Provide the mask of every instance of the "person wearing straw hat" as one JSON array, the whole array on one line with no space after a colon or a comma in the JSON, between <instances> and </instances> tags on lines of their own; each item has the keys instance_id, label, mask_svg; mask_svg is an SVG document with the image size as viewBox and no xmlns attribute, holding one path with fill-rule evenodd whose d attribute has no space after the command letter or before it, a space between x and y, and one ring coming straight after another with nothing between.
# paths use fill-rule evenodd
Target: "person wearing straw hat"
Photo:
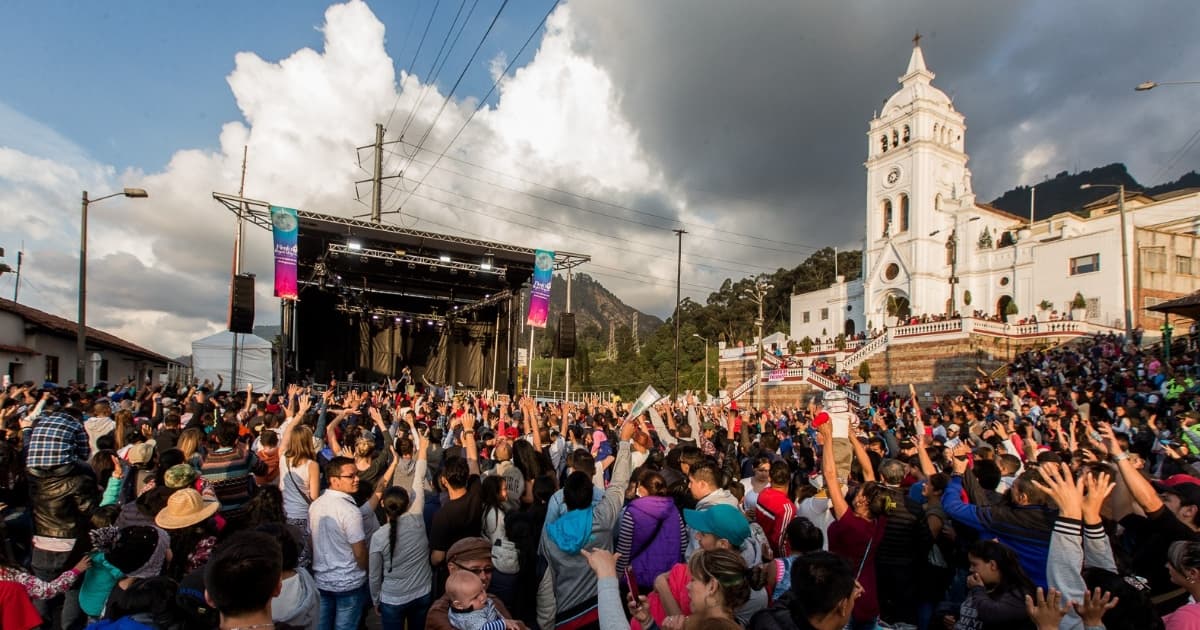
<instances>
[{"instance_id":1,"label":"person wearing straw hat","mask_svg":"<svg viewBox=\"0 0 1200 630\"><path fill-rule=\"evenodd\" d=\"M154 524L169 532L172 555L165 574L177 580L206 563L216 543L216 527L213 517L220 508L220 503L215 501L205 501L198 491L191 488L185 488L172 493L165 506L156 516Z\"/></svg>"}]
</instances>

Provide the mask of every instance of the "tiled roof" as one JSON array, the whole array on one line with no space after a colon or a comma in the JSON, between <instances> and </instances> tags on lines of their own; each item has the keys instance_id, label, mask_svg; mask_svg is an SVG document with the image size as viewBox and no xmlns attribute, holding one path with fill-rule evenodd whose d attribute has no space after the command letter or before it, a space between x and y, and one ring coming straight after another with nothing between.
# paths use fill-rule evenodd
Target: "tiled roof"
<instances>
[{"instance_id":1,"label":"tiled roof","mask_svg":"<svg viewBox=\"0 0 1200 630\"><path fill-rule=\"evenodd\" d=\"M77 330L76 322L6 299L0 298L0 311L13 313L29 323L59 335L74 338ZM89 345L106 347L165 365L169 363L171 359L103 331L87 326L87 341Z\"/></svg>"},{"instance_id":2,"label":"tiled roof","mask_svg":"<svg viewBox=\"0 0 1200 630\"><path fill-rule=\"evenodd\" d=\"M14 353L14 354L35 355L41 354L38 352L25 346L2 344L0 344L0 351Z\"/></svg>"}]
</instances>

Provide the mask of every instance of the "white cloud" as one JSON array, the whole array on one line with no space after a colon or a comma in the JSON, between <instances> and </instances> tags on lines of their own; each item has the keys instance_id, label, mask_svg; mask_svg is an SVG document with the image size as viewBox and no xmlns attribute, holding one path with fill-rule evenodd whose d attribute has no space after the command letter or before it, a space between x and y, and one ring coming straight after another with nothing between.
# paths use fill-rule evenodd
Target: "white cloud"
<instances>
[{"instance_id":1,"label":"white cloud","mask_svg":"<svg viewBox=\"0 0 1200 630\"><path fill-rule=\"evenodd\" d=\"M366 177L355 160L355 146L368 143L373 126L395 109L388 139L398 136L408 112L421 103L404 139L414 142L426 132L445 99L433 86L426 89L417 76L401 74L398 97L393 61L384 50L384 27L365 4L356 0L327 9L323 50L302 49L276 62L241 52L227 81L245 120L225 123L216 152L180 148L161 172L142 173L100 164L46 126L0 108L0 132L0 137L0 213L18 220L3 222L0 238L8 242L26 240L28 286L21 301L70 317L74 307L79 190L114 191L123 186L146 187L151 197L145 200L110 199L92 209L89 230L89 322L166 354L186 353L190 340L212 332L223 324L234 227L233 217L210 196L213 191L237 192L244 145L249 147L246 196L279 204L344 215L366 212L353 198L354 181ZM528 64L503 81L496 106L483 108L405 208L399 220L411 226L414 214L492 239L590 253L597 262L589 271L637 307L663 313L673 301L673 238L667 230L650 231L636 225L569 209L452 174L451 169L522 191L528 185L455 162L459 158L528 179L625 203L650 200L670 216L683 206L639 145L637 132L618 112L618 94L605 72L574 50L569 10L564 4L549 20L546 36ZM423 146L440 153L474 109L474 100L450 100ZM250 228L244 269L271 278L269 234ZM279 310L268 281L259 282L259 322L271 321ZM389 169L406 168L405 188L409 191L429 167L390 156ZM716 286L723 275L693 267L684 271L692 281ZM614 280L608 266L658 278L666 287L644 279ZM452 192L503 205L506 210L457 197ZM472 211L449 209L427 198L444 200ZM421 152L416 160L431 164L437 153ZM622 214L620 210L596 204L596 212ZM384 195L396 206L408 194ZM427 220L415 225L441 232ZM571 226L547 224L536 216Z\"/></svg>"}]
</instances>

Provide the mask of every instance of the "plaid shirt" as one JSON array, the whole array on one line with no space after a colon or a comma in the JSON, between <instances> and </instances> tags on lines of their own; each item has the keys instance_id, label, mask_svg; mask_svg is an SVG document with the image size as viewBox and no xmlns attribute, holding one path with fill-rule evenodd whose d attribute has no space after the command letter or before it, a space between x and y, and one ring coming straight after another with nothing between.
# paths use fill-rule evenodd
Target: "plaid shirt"
<instances>
[{"instance_id":1,"label":"plaid shirt","mask_svg":"<svg viewBox=\"0 0 1200 630\"><path fill-rule=\"evenodd\" d=\"M90 449L87 434L82 424L71 416L61 413L52 413L41 416L37 419L28 437L28 447L26 455L26 466L31 468L42 467L53 467L74 462L78 460L87 460L90 455Z\"/></svg>"}]
</instances>

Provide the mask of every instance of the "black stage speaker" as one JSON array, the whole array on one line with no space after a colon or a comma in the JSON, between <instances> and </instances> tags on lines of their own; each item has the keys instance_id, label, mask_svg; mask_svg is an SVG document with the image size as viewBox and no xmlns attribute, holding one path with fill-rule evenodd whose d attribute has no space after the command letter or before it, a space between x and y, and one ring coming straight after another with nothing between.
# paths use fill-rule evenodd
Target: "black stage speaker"
<instances>
[{"instance_id":1,"label":"black stage speaker","mask_svg":"<svg viewBox=\"0 0 1200 630\"><path fill-rule=\"evenodd\" d=\"M556 356L559 358L573 358L575 354L576 340L576 331L574 313L561 313L559 319L556 342Z\"/></svg>"},{"instance_id":2,"label":"black stage speaker","mask_svg":"<svg viewBox=\"0 0 1200 630\"><path fill-rule=\"evenodd\" d=\"M247 334L252 333L255 316L255 278L251 273L234 276L231 294L229 324L229 330L234 333Z\"/></svg>"}]
</instances>

